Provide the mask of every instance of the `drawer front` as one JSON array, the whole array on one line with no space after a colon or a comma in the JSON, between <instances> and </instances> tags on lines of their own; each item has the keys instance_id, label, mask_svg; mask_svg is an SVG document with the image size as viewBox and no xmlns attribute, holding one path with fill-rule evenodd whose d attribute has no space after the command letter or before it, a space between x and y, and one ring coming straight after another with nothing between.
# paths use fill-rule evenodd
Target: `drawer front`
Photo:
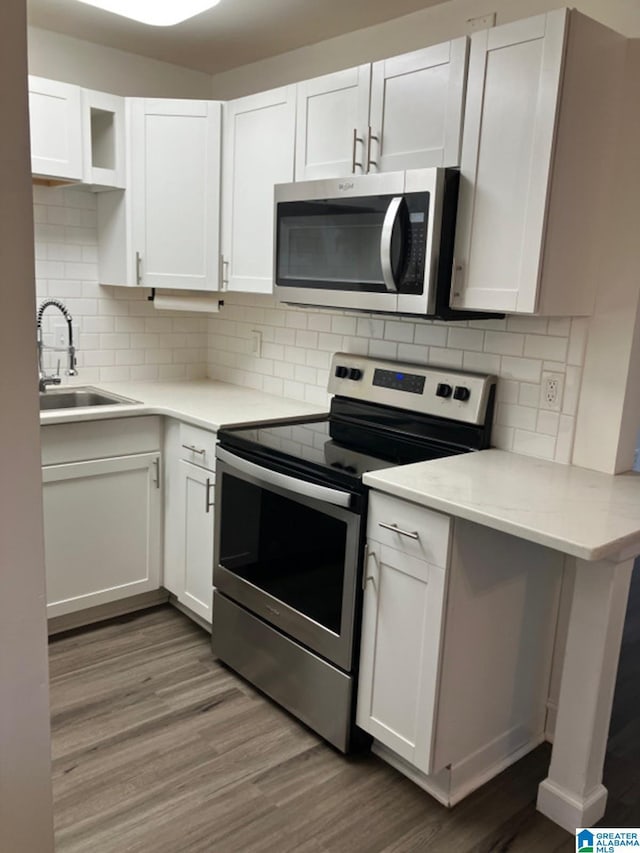
<instances>
[{"instance_id":1,"label":"drawer front","mask_svg":"<svg viewBox=\"0 0 640 853\"><path fill-rule=\"evenodd\" d=\"M105 420L87 421L45 425L41 427L41 453L43 465L53 465L104 458L159 451L161 446L161 436L160 419L156 416L141 416Z\"/></svg>"},{"instance_id":2,"label":"drawer front","mask_svg":"<svg viewBox=\"0 0 640 853\"><path fill-rule=\"evenodd\" d=\"M216 434L192 425L181 423L179 434L179 454L181 459L212 471L215 467L215 456Z\"/></svg>"},{"instance_id":3,"label":"drawer front","mask_svg":"<svg viewBox=\"0 0 640 853\"><path fill-rule=\"evenodd\" d=\"M370 492L367 537L370 541L385 545L442 568L448 567L452 521L451 517L401 499L378 492Z\"/></svg>"}]
</instances>

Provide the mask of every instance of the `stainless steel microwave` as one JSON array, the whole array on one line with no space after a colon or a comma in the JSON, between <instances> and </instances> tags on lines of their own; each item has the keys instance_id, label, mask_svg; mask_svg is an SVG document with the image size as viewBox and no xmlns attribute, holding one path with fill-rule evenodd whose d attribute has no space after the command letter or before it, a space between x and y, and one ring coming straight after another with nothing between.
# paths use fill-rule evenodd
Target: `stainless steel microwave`
<instances>
[{"instance_id":1,"label":"stainless steel microwave","mask_svg":"<svg viewBox=\"0 0 640 853\"><path fill-rule=\"evenodd\" d=\"M275 292L279 302L375 312L408 314L451 319L466 319L470 313L452 311L449 306L459 174L457 169L430 168L425 169L275 185Z\"/></svg>"}]
</instances>

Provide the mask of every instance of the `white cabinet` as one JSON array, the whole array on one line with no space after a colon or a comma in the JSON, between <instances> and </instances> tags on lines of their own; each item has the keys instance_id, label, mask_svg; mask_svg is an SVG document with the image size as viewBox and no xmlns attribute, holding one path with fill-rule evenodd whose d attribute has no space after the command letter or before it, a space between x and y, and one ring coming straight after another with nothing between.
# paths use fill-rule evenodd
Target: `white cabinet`
<instances>
[{"instance_id":1,"label":"white cabinet","mask_svg":"<svg viewBox=\"0 0 640 853\"><path fill-rule=\"evenodd\" d=\"M357 714L357 724L414 766L428 774L432 768L432 749L445 588L446 561L448 556L451 520L447 517L402 504L387 496L372 494L371 499L364 581L365 591ZM416 554L422 543L427 543L445 557L445 566L437 566L407 552ZM382 525L398 525L398 534Z\"/></svg>"},{"instance_id":2,"label":"white cabinet","mask_svg":"<svg viewBox=\"0 0 640 853\"><path fill-rule=\"evenodd\" d=\"M296 151L296 180L335 177L373 171L388 171L439 166L457 166L459 161L468 43L466 37L382 61L357 67L300 83L297 88Z\"/></svg>"},{"instance_id":3,"label":"white cabinet","mask_svg":"<svg viewBox=\"0 0 640 853\"><path fill-rule=\"evenodd\" d=\"M295 86L287 86L279 89L225 103L224 113L222 242L223 246L223 289L271 293L273 286L273 250L274 184L293 181L294 172L295 122Z\"/></svg>"},{"instance_id":4,"label":"white cabinet","mask_svg":"<svg viewBox=\"0 0 640 853\"><path fill-rule=\"evenodd\" d=\"M29 76L29 107L32 173L37 176L68 181L81 181L83 177L83 141L82 130L81 89L77 86L37 77Z\"/></svg>"},{"instance_id":5,"label":"white cabinet","mask_svg":"<svg viewBox=\"0 0 640 853\"><path fill-rule=\"evenodd\" d=\"M367 167L371 171L388 171L440 166L455 166L459 165L468 47L468 41L466 37L374 63L372 69L370 124L368 139Z\"/></svg>"},{"instance_id":6,"label":"white cabinet","mask_svg":"<svg viewBox=\"0 0 640 853\"><path fill-rule=\"evenodd\" d=\"M126 192L101 194L98 199L99 272L101 284L106 284L206 291L215 291L219 288L220 108L219 102L140 99L128 99L126 104L128 133L128 171Z\"/></svg>"},{"instance_id":7,"label":"white cabinet","mask_svg":"<svg viewBox=\"0 0 640 853\"><path fill-rule=\"evenodd\" d=\"M365 588L356 722L374 737L374 750L440 800L450 806L544 740L546 709L562 564L561 556L544 548L374 491L370 497L363 584Z\"/></svg>"},{"instance_id":8,"label":"white cabinet","mask_svg":"<svg viewBox=\"0 0 640 853\"><path fill-rule=\"evenodd\" d=\"M610 94L617 89L625 39L577 12L559 10L472 35L469 65L455 253L455 270L451 303L454 308L546 315L590 314L593 306L601 253L605 239L603 195L612 158L612 135L615 129L615 100Z\"/></svg>"},{"instance_id":9,"label":"white cabinet","mask_svg":"<svg viewBox=\"0 0 640 853\"><path fill-rule=\"evenodd\" d=\"M107 189L124 188L126 176L125 163L125 99L115 95L87 89L81 89L82 117L83 163L83 183L96 190Z\"/></svg>"},{"instance_id":10,"label":"white cabinet","mask_svg":"<svg viewBox=\"0 0 640 853\"><path fill-rule=\"evenodd\" d=\"M208 626L212 622L214 517L214 491L215 481L214 462L215 434L186 424L170 421L165 435L166 481L164 586L177 598L189 614L194 614Z\"/></svg>"},{"instance_id":11,"label":"white cabinet","mask_svg":"<svg viewBox=\"0 0 640 853\"><path fill-rule=\"evenodd\" d=\"M364 171L364 161L369 111L371 68L370 63L299 83L297 87L296 146L295 178L299 181L335 177Z\"/></svg>"},{"instance_id":12,"label":"white cabinet","mask_svg":"<svg viewBox=\"0 0 640 853\"><path fill-rule=\"evenodd\" d=\"M159 588L161 563L161 500L159 430L157 419L144 418L135 426L130 442L117 421L63 425L43 428L43 473L43 491L47 596L47 612L49 617L61 616L122 599ZM143 448L156 446L153 450L138 453ZM128 448L136 452L124 455Z\"/></svg>"}]
</instances>

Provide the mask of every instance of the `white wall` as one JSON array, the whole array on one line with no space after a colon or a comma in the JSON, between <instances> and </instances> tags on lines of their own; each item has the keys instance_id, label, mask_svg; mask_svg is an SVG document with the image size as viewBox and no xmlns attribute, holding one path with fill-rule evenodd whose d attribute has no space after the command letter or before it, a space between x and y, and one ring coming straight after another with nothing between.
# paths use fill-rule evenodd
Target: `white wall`
<instances>
[{"instance_id":1,"label":"white wall","mask_svg":"<svg viewBox=\"0 0 640 853\"><path fill-rule=\"evenodd\" d=\"M78 383L85 384L126 380L164 380L200 378L206 375L207 341L206 317L182 312L158 311L147 299L149 289L102 287L98 284L97 251L96 194L84 189L34 186L33 190L35 227L36 287L38 302L47 297L60 298L72 314L78 361ZM54 333L62 327L66 340L66 326L61 314L53 307L45 312L43 327L45 345L59 345ZM57 359L65 366L65 353L49 353L42 359L46 369L55 371Z\"/></svg>"},{"instance_id":2,"label":"white wall","mask_svg":"<svg viewBox=\"0 0 640 853\"><path fill-rule=\"evenodd\" d=\"M212 79L212 97L224 99L236 97L309 78L340 69L399 54L457 37L466 33L468 19L496 11L498 24L519 19L562 6L561 0L451 0L406 16L215 75ZM623 0L574 0L569 6L578 9L629 37L640 37L640 3Z\"/></svg>"},{"instance_id":3,"label":"white wall","mask_svg":"<svg viewBox=\"0 0 640 853\"><path fill-rule=\"evenodd\" d=\"M4 129L0 137L0 311L2 326L0 337L0 523L0 848L8 853L51 853L53 846L51 791L41 482L36 360L33 342L34 290L31 190L27 120L25 0L4 0L0 5L0 99Z\"/></svg>"},{"instance_id":4,"label":"white wall","mask_svg":"<svg viewBox=\"0 0 640 853\"><path fill-rule=\"evenodd\" d=\"M30 27L28 33L29 73L35 75L76 84L85 87L122 95L150 97L185 98L209 98L211 89L211 77L204 73L107 47L46 30Z\"/></svg>"}]
</instances>

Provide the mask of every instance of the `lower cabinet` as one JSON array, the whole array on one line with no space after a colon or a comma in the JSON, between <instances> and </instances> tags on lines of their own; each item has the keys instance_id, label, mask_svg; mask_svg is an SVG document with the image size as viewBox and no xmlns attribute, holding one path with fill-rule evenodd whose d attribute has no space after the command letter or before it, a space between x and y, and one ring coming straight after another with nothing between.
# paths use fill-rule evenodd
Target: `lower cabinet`
<instances>
[{"instance_id":1,"label":"lower cabinet","mask_svg":"<svg viewBox=\"0 0 640 853\"><path fill-rule=\"evenodd\" d=\"M43 465L43 492L47 602L48 617L62 616L159 588L161 571L161 508L160 449L126 455L107 455L116 443L126 444L118 427L114 435L102 441L99 433L105 434L105 422L101 422L94 437L91 423L44 428L43 456L70 457L69 461ZM96 456L103 446L104 458L78 458L89 445ZM56 430L48 447L46 430ZM149 446L159 442L159 438L150 441Z\"/></svg>"},{"instance_id":2,"label":"lower cabinet","mask_svg":"<svg viewBox=\"0 0 640 853\"><path fill-rule=\"evenodd\" d=\"M215 433L172 421L167 428L165 445L166 465L165 546L164 585L188 611L210 626L212 619L212 583L214 527L214 457ZM196 464L195 460L209 465Z\"/></svg>"},{"instance_id":3,"label":"lower cabinet","mask_svg":"<svg viewBox=\"0 0 640 853\"><path fill-rule=\"evenodd\" d=\"M356 723L374 737L374 750L445 804L452 805L543 741L562 564L562 557L546 548L373 491L370 496L366 554L363 581L365 591Z\"/></svg>"}]
</instances>

